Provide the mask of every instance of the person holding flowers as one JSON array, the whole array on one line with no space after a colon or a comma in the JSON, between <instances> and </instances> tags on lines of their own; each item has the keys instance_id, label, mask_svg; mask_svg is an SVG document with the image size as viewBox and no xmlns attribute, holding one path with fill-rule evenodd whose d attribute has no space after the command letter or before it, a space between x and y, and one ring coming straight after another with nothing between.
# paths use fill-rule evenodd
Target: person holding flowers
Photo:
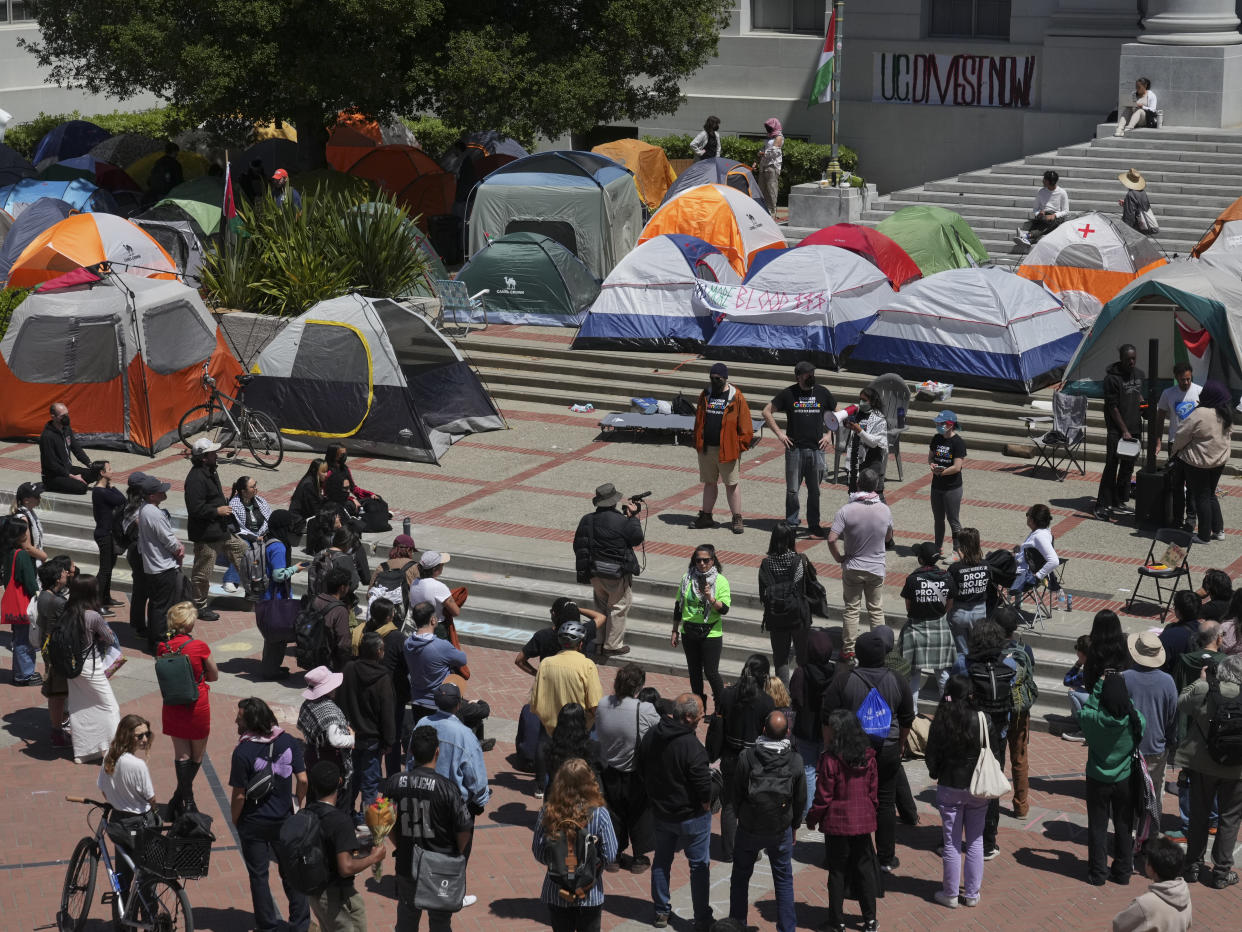
<instances>
[{"instance_id":1,"label":"person holding flowers","mask_svg":"<svg viewBox=\"0 0 1242 932\"><path fill-rule=\"evenodd\" d=\"M329 880L324 890L316 896L310 897L310 906L321 932L364 932L368 929L364 900L354 883L354 876L379 863L387 856L387 849L381 845L374 845L369 853L358 856L360 846L351 817L336 807L336 795L343 787L340 767L329 761L319 761L309 770L309 784L316 800L307 807L319 818L322 837L329 857L328 864Z\"/></svg>"}]
</instances>

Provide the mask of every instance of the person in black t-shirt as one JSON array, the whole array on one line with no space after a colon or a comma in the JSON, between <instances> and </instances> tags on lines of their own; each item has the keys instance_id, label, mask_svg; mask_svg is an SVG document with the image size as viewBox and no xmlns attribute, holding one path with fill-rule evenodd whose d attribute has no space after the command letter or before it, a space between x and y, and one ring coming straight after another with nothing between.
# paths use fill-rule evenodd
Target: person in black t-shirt
<instances>
[{"instance_id":1,"label":"person in black t-shirt","mask_svg":"<svg viewBox=\"0 0 1242 932\"><path fill-rule=\"evenodd\" d=\"M968 650L968 639L970 631L975 623L987 615L988 599L993 587L991 566L985 562L981 550L979 530L972 527L960 528L958 536L959 560L949 567L949 588L948 619L957 652L964 657Z\"/></svg>"},{"instance_id":2,"label":"person in black t-shirt","mask_svg":"<svg viewBox=\"0 0 1242 932\"><path fill-rule=\"evenodd\" d=\"M586 632L582 653L590 657L597 656L597 636L601 628L606 624L607 618L603 613L581 607L568 598L560 597L554 601L550 610L551 626L535 632L515 657L514 665L534 677L538 670L529 662L534 659L543 660L560 652L561 648L558 633L560 625L568 621L582 621Z\"/></svg>"},{"instance_id":3,"label":"person in black t-shirt","mask_svg":"<svg viewBox=\"0 0 1242 932\"><path fill-rule=\"evenodd\" d=\"M911 665L910 688L917 699L926 672L937 671L939 675L938 688L942 690L956 656L955 646L946 616L946 608L949 595L949 573L938 565L939 553L934 544L925 542L916 546L915 555L919 562L918 568L907 577L901 593L906 605L907 621L899 635L897 650Z\"/></svg>"},{"instance_id":4,"label":"person in black t-shirt","mask_svg":"<svg viewBox=\"0 0 1242 932\"><path fill-rule=\"evenodd\" d=\"M310 900L311 909L322 932L365 932L367 926L364 900L354 885L354 876L382 861L388 852L381 844L360 858L355 852L360 848L352 817L336 807L336 797L342 785L340 768L333 762L324 760L314 764L309 773L310 787L317 801L309 804L309 808L319 819L330 879L325 890Z\"/></svg>"},{"instance_id":5,"label":"person in black t-shirt","mask_svg":"<svg viewBox=\"0 0 1242 932\"><path fill-rule=\"evenodd\" d=\"M826 433L824 414L836 410L835 398L827 388L816 384L814 364L803 360L794 367L796 382L778 393L762 410L763 420L785 447L786 505L786 523L796 528L800 522L798 493L800 485L805 482L807 489L807 529L817 537L825 534L820 522L820 490L825 464L824 454L830 448L831 440ZM784 412L787 416L787 428L783 432L777 424L773 412Z\"/></svg>"},{"instance_id":6,"label":"person in black t-shirt","mask_svg":"<svg viewBox=\"0 0 1242 932\"><path fill-rule=\"evenodd\" d=\"M961 473L967 453L966 445L957 432L958 422L956 414L947 409L940 412L935 419L937 434L930 442L928 460L932 473L930 496L934 523L935 546L938 552L942 549L946 515L951 530L953 550L958 551L958 541L961 528L959 517L963 486Z\"/></svg>"},{"instance_id":7,"label":"person in black t-shirt","mask_svg":"<svg viewBox=\"0 0 1242 932\"><path fill-rule=\"evenodd\" d=\"M473 820L455 783L435 771L440 742L434 727L424 725L415 729L410 742L411 770L389 777L384 786L384 793L397 808L397 822L389 836L395 848L398 902L396 927L400 929L418 929L422 912L414 907L415 882L411 877L414 847L447 855L464 855L468 850L472 841ZM452 913L428 910L429 932L450 932ZM463 905L471 905L477 898L468 894Z\"/></svg>"}]
</instances>

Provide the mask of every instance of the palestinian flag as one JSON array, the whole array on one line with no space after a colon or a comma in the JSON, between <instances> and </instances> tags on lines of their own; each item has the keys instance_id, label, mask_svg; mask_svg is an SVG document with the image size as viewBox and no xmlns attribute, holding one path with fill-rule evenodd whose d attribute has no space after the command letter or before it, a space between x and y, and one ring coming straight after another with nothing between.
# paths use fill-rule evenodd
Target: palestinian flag
<instances>
[{"instance_id":1,"label":"palestinian flag","mask_svg":"<svg viewBox=\"0 0 1242 932\"><path fill-rule=\"evenodd\" d=\"M1186 322L1179 313L1174 316L1175 328L1175 337L1173 341L1174 363L1187 363L1192 367L1193 381L1201 386L1207 378L1209 373L1211 340L1209 332L1204 328L1199 327L1198 322L1193 320Z\"/></svg>"},{"instance_id":2,"label":"palestinian flag","mask_svg":"<svg viewBox=\"0 0 1242 932\"><path fill-rule=\"evenodd\" d=\"M835 8L830 16L826 38L820 54L817 70L807 107L820 103L826 103L832 100L832 87L834 68L836 32L836 13Z\"/></svg>"}]
</instances>

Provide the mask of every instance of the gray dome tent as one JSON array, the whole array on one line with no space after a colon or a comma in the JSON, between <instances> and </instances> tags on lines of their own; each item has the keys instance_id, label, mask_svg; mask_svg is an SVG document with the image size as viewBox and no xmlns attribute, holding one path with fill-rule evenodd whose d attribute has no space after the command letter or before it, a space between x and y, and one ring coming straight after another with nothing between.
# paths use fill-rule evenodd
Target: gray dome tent
<instances>
[{"instance_id":1,"label":"gray dome tent","mask_svg":"<svg viewBox=\"0 0 1242 932\"><path fill-rule=\"evenodd\" d=\"M257 375L247 386L246 403L274 417L288 446L316 450L336 440L353 450L421 462L437 462L452 443L474 432L503 429L506 425L485 388L456 348L417 311L394 301L351 294L319 303L288 324L260 355L251 369Z\"/></svg>"}]
</instances>

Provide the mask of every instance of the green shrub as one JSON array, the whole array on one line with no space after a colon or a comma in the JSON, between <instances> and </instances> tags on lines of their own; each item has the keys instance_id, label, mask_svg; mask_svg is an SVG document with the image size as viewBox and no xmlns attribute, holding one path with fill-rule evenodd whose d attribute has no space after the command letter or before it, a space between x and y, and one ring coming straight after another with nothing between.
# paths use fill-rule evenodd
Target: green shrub
<instances>
[{"instance_id":1,"label":"green shrub","mask_svg":"<svg viewBox=\"0 0 1242 932\"><path fill-rule=\"evenodd\" d=\"M786 137L784 147L778 200L786 203L791 185L820 181L830 158L831 146L811 143ZM721 156L749 166L756 164L763 145L762 141L734 136L721 136ZM643 137L645 142L661 147L669 158L693 158L694 154L690 147L691 135L671 135L660 137ZM857 176L858 154L843 144L839 148L839 160L843 169L856 175L850 182L856 187L863 183Z\"/></svg>"},{"instance_id":2,"label":"green shrub","mask_svg":"<svg viewBox=\"0 0 1242 932\"><path fill-rule=\"evenodd\" d=\"M27 288L8 288L0 292L0 337L4 336L7 331L13 312L31 292Z\"/></svg>"},{"instance_id":3,"label":"green shrub","mask_svg":"<svg viewBox=\"0 0 1242 932\"><path fill-rule=\"evenodd\" d=\"M114 134L127 133L137 133L160 139L171 137L191 127L195 124L176 108L171 106L138 112L114 111L110 113L84 116L78 111L67 114L51 114L41 113L33 120L19 124L7 130L3 142L15 149L26 158L31 158L38 143L51 129L64 122L71 120L87 120Z\"/></svg>"},{"instance_id":4,"label":"green shrub","mask_svg":"<svg viewBox=\"0 0 1242 932\"><path fill-rule=\"evenodd\" d=\"M446 125L438 117L422 116L403 120L407 127L413 132L424 152L439 161L462 134L462 128Z\"/></svg>"}]
</instances>

